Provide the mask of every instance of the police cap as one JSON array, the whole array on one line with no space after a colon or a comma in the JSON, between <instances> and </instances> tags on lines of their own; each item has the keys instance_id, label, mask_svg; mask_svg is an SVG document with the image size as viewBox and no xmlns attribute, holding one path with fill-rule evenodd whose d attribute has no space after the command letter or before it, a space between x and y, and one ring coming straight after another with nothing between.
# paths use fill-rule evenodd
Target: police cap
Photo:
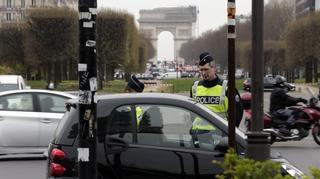
<instances>
[{"instance_id":1,"label":"police cap","mask_svg":"<svg viewBox=\"0 0 320 179\"><path fill-rule=\"evenodd\" d=\"M210 53L208 52L203 52L205 53L201 53L199 57L199 65L202 66L214 60Z\"/></svg>"}]
</instances>

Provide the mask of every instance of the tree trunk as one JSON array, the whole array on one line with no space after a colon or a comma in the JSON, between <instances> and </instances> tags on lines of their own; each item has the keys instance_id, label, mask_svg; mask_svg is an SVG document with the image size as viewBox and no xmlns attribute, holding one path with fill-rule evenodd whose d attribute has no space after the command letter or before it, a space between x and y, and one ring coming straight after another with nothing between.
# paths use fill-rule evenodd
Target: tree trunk
<instances>
[{"instance_id":1,"label":"tree trunk","mask_svg":"<svg viewBox=\"0 0 320 179\"><path fill-rule=\"evenodd\" d=\"M103 63L99 61L98 64L99 62L98 69L98 89L101 89L102 91L103 87L104 73L104 67Z\"/></svg>"},{"instance_id":2,"label":"tree trunk","mask_svg":"<svg viewBox=\"0 0 320 179\"><path fill-rule=\"evenodd\" d=\"M69 66L69 78L70 76L69 80L77 80L78 79L77 74L76 68L77 64L77 62L70 61Z\"/></svg>"},{"instance_id":3,"label":"tree trunk","mask_svg":"<svg viewBox=\"0 0 320 179\"><path fill-rule=\"evenodd\" d=\"M106 63L105 67L106 65L106 80L109 81L114 80L114 69L111 65L107 65Z\"/></svg>"},{"instance_id":4,"label":"tree trunk","mask_svg":"<svg viewBox=\"0 0 320 179\"><path fill-rule=\"evenodd\" d=\"M310 57L306 59L306 64L305 68L306 66L305 71L306 83L311 83L312 81L312 60L310 58Z\"/></svg>"},{"instance_id":5,"label":"tree trunk","mask_svg":"<svg viewBox=\"0 0 320 179\"><path fill-rule=\"evenodd\" d=\"M68 71L67 73L68 60L63 60L62 64L63 62L63 65L61 65L61 75L62 73L61 77L62 82L63 80L67 80L67 75Z\"/></svg>"},{"instance_id":6,"label":"tree trunk","mask_svg":"<svg viewBox=\"0 0 320 179\"><path fill-rule=\"evenodd\" d=\"M314 78L314 82L318 82L318 71L317 73L318 70L318 66L317 68L318 64L317 66L318 62L318 59L317 58L313 58L313 64Z\"/></svg>"},{"instance_id":7,"label":"tree trunk","mask_svg":"<svg viewBox=\"0 0 320 179\"><path fill-rule=\"evenodd\" d=\"M54 78L53 81L56 89L57 85L58 87L60 75L59 70L59 66L58 62L54 62L53 67L53 74Z\"/></svg>"}]
</instances>

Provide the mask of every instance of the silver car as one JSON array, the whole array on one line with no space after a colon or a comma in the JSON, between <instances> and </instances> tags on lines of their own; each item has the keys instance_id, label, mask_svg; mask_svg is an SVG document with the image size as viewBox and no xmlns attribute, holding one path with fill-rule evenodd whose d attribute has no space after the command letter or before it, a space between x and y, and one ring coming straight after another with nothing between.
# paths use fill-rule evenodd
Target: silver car
<instances>
[{"instance_id":1,"label":"silver car","mask_svg":"<svg viewBox=\"0 0 320 179\"><path fill-rule=\"evenodd\" d=\"M0 92L4 91L13 90L30 89L30 86L26 86L26 84L22 76L20 75L0 75Z\"/></svg>"},{"instance_id":2,"label":"silver car","mask_svg":"<svg viewBox=\"0 0 320 179\"><path fill-rule=\"evenodd\" d=\"M1 92L0 95L0 154L31 153L41 153L46 150L47 147L58 123L62 117L65 111L65 104L66 100L78 97L67 93L47 90L33 90L17 90Z\"/></svg>"}]
</instances>

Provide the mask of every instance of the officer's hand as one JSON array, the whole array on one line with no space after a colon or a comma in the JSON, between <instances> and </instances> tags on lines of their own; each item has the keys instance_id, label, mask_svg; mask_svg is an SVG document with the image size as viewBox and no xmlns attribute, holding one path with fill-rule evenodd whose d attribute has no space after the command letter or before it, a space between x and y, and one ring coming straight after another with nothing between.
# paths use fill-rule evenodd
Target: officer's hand
<instances>
[{"instance_id":1,"label":"officer's hand","mask_svg":"<svg viewBox=\"0 0 320 179\"><path fill-rule=\"evenodd\" d=\"M306 99L302 98L300 98L300 102L304 103L305 104L309 103L308 102Z\"/></svg>"}]
</instances>

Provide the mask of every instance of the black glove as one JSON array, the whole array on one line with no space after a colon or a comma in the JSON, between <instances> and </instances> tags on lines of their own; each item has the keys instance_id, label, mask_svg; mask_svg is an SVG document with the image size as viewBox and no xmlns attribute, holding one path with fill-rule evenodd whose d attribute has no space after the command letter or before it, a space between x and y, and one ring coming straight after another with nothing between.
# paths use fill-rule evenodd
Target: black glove
<instances>
[{"instance_id":1,"label":"black glove","mask_svg":"<svg viewBox=\"0 0 320 179\"><path fill-rule=\"evenodd\" d=\"M303 98L299 98L299 102L301 102L305 104L309 103L308 102L307 100Z\"/></svg>"}]
</instances>

